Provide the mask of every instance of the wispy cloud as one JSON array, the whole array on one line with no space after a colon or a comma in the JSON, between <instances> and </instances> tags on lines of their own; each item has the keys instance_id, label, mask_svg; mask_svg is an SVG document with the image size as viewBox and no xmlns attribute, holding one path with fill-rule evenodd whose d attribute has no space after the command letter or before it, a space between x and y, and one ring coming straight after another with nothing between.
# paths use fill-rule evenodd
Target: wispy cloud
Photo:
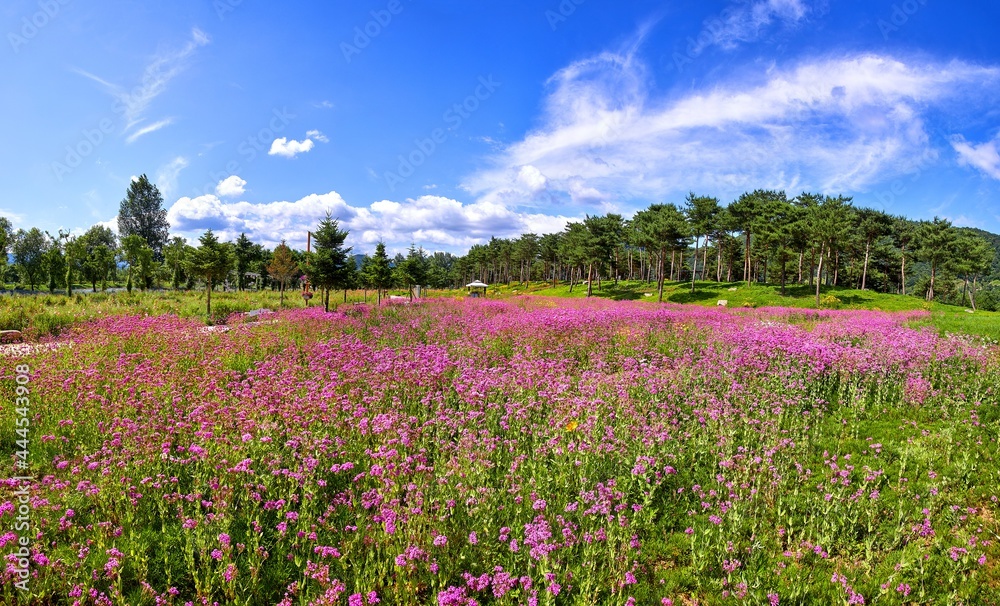
<instances>
[{"instance_id":1,"label":"wispy cloud","mask_svg":"<svg viewBox=\"0 0 1000 606\"><path fill-rule=\"evenodd\" d=\"M753 0L735 2L725 9L720 16L707 20L702 33L691 50L692 54L699 54L711 46L718 46L724 49L732 49L744 43L756 40L773 24L777 23L788 27L793 26L806 19L812 9L807 0Z\"/></svg>"},{"instance_id":2,"label":"wispy cloud","mask_svg":"<svg viewBox=\"0 0 1000 606\"><path fill-rule=\"evenodd\" d=\"M316 141L327 143L329 140L321 131L317 130L311 130L306 133L307 137Z\"/></svg>"},{"instance_id":3,"label":"wispy cloud","mask_svg":"<svg viewBox=\"0 0 1000 606\"><path fill-rule=\"evenodd\" d=\"M796 191L807 188L834 193L859 191L883 180L920 169L939 155L925 125L928 113L959 103L985 103L982 91L997 89L999 69L957 61L942 63L901 59L873 54L805 59L787 67L772 66L749 77L745 72L707 87L670 95L652 93L646 68L630 51L605 53L572 64L553 75L540 126L496 155L494 166L472 174L462 186L486 200L515 205L554 204L565 208L623 203L640 198L653 200L695 189L723 196L760 186ZM980 167L991 164L990 147L976 151Z\"/></svg>"},{"instance_id":4,"label":"wispy cloud","mask_svg":"<svg viewBox=\"0 0 1000 606\"><path fill-rule=\"evenodd\" d=\"M126 141L128 144L132 143L141 137L161 129L173 123L173 118L167 118L143 127L133 132L127 136Z\"/></svg>"},{"instance_id":5,"label":"wispy cloud","mask_svg":"<svg viewBox=\"0 0 1000 606\"><path fill-rule=\"evenodd\" d=\"M190 164L186 158L179 156L158 169L155 181L164 198L169 199L177 189L177 183L180 172Z\"/></svg>"},{"instance_id":6,"label":"wispy cloud","mask_svg":"<svg viewBox=\"0 0 1000 606\"><path fill-rule=\"evenodd\" d=\"M187 62L198 49L210 42L209 37L199 29L193 28L190 39L178 49L158 53L145 68L139 84L129 89L110 82L105 79L81 69L75 69L76 72L100 84L115 100L115 111L122 114L125 125L123 130L127 133L144 121L150 104L167 89L167 84L186 68ZM127 141L131 143L140 137L170 124L173 120L168 118L142 128L128 135Z\"/></svg>"}]
</instances>

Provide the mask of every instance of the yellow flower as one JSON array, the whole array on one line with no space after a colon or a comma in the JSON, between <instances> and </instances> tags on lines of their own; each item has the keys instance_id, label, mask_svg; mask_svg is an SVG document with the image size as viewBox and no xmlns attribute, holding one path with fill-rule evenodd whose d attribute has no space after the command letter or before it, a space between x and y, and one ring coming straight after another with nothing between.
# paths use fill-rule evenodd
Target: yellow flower
<instances>
[{"instance_id":1,"label":"yellow flower","mask_svg":"<svg viewBox=\"0 0 1000 606\"><path fill-rule=\"evenodd\" d=\"M574 431L579 425L579 424L576 420L572 420L574 421L571 421L565 425L565 431L570 432Z\"/></svg>"}]
</instances>

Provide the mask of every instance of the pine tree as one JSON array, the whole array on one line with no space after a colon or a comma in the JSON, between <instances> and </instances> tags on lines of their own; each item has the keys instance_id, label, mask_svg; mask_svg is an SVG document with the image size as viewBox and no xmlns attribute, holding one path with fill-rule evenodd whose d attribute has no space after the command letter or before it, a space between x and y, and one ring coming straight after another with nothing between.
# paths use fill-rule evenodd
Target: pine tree
<instances>
[{"instance_id":1,"label":"pine tree","mask_svg":"<svg viewBox=\"0 0 1000 606\"><path fill-rule=\"evenodd\" d=\"M329 312L329 292L335 289L345 289L349 286L354 269L353 260L349 258L351 247L343 247L349 231L339 229L338 221L328 212L313 234L314 251L307 256L307 264L304 270L312 285L323 290L324 309Z\"/></svg>"},{"instance_id":2,"label":"pine tree","mask_svg":"<svg viewBox=\"0 0 1000 606\"><path fill-rule=\"evenodd\" d=\"M206 283L207 302L206 313L210 318L211 314L211 293L215 283L225 279L232 269L234 262L227 246L220 242L210 229L198 239L201 246L188 252L185 262L186 269L191 275L203 279Z\"/></svg>"},{"instance_id":3,"label":"pine tree","mask_svg":"<svg viewBox=\"0 0 1000 606\"><path fill-rule=\"evenodd\" d=\"M162 250L167 243L169 228L167 213L163 208L163 198L157 187L148 180L144 174L130 183L126 197L121 202L118 217L119 234L123 238L133 235L141 236L152 250L155 261L163 261Z\"/></svg>"}]
</instances>

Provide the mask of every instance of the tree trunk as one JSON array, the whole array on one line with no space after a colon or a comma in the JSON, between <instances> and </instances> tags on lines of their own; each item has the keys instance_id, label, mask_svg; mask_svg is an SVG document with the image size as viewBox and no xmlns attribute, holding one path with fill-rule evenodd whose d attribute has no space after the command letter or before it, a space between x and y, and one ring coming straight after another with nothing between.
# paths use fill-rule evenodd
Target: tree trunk
<instances>
[{"instance_id":1,"label":"tree trunk","mask_svg":"<svg viewBox=\"0 0 1000 606\"><path fill-rule=\"evenodd\" d=\"M706 236L706 241L703 247L702 272L700 279L703 281L705 280L705 276L707 265L708 243L708 236Z\"/></svg>"},{"instance_id":2,"label":"tree trunk","mask_svg":"<svg viewBox=\"0 0 1000 606\"><path fill-rule=\"evenodd\" d=\"M904 296L906 295L905 272L905 247L901 247L901 289Z\"/></svg>"},{"instance_id":3,"label":"tree trunk","mask_svg":"<svg viewBox=\"0 0 1000 606\"><path fill-rule=\"evenodd\" d=\"M833 286L837 286L838 282L839 274L839 256L840 252L839 250L835 253L834 268Z\"/></svg>"},{"instance_id":4,"label":"tree trunk","mask_svg":"<svg viewBox=\"0 0 1000 606\"><path fill-rule=\"evenodd\" d=\"M870 246L871 240L869 239L866 243L865 255L863 272L861 286L861 290L866 290L866 285L867 271L869 262L870 254Z\"/></svg>"},{"instance_id":5,"label":"tree trunk","mask_svg":"<svg viewBox=\"0 0 1000 606\"><path fill-rule=\"evenodd\" d=\"M824 254L823 246L821 243L819 258L819 262L817 270L816 279L816 304L817 310L820 306L820 291L822 280L822 269Z\"/></svg>"},{"instance_id":6,"label":"tree trunk","mask_svg":"<svg viewBox=\"0 0 1000 606\"><path fill-rule=\"evenodd\" d=\"M206 314L210 319L211 313L211 302L212 282L210 277L206 282L207 286L206 296L207 300L207 307Z\"/></svg>"},{"instance_id":7,"label":"tree trunk","mask_svg":"<svg viewBox=\"0 0 1000 606\"><path fill-rule=\"evenodd\" d=\"M279 308L283 308L284 287L284 283L282 283L279 293Z\"/></svg>"},{"instance_id":8,"label":"tree trunk","mask_svg":"<svg viewBox=\"0 0 1000 606\"><path fill-rule=\"evenodd\" d=\"M587 297L592 296L593 288L592 290L593 272L593 264L592 262L588 265L587 282Z\"/></svg>"},{"instance_id":9,"label":"tree trunk","mask_svg":"<svg viewBox=\"0 0 1000 606\"><path fill-rule=\"evenodd\" d=\"M798 271L797 284L802 284L802 269L803 265L804 251L800 251L798 259Z\"/></svg>"},{"instance_id":10,"label":"tree trunk","mask_svg":"<svg viewBox=\"0 0 1000 606\"><path fill-rule=\"evenodd\" d=\"M663 275L665 260L665 250L661 248L658 260L658 301L662 304L663 295L664 275Z\"/></svg>"},{"instance_id":11,"label":"tree trunk","mask_svg":"<svg viewBox=\"0 0 1000 606\"><path fill-rule=\"evenodd\" d=\"M721 241L717 243L716 247L717 249L717 282L721 282L722 268L722 250Z\"/></svg>"},{"instance_id":12,"label":"tree trunk","mask_svg":"<svg viewBox=\"0 0 1000 606\"><path fill-rule=\"evenodd\" d=\"M930 285L926 297L926 301L932 301L934 297L934 290L936 270L936 265L933 261L931 264L931 268Z\"/></svg>"},{"instance_id":13,"label":"tree trunk","mask_svg":"<svg viewBox=\"0 0 1000 606\"><path fill-rule=\"evenodd\" d=\"M976 287L977 280L978 276L976 276L973 280L972 288L969 292L969 296L971 304L972 310L976 312L976 307L974 298L974 294Z\"/></svg>"},{"instance_id":14,"label":"tree trunk","mask_svg":"<svg viewBox=\"0 0 1000 606\"><path fill-rule=\"evenodd\" d=\"M696 236L696 243L695 250L692 261L692 273L691 288L691 292L694 293L695 289L695 282L697 274L697 267L699 247L699 238L700 237Z\"/></svg>"},{"instance_id":15,"label":"tree trunk","mask_svg":"<svg viewBox=\"0 0 1000 606\"><path fill-rule=\"evenodd\" d=\"M670 267L670 279L673 280L674 278L674 272L676 252L675 250L672 250L671 262Z\"/></svg>"},{"instance_id":16,"label":"tree trunk","mask_svg":"<svg viewBox=\"0 0 1000 606\"><path fill-rule=\"evenodd\" d=\"M745 248L744 277L749 287L750 283L750 279L751 267L750 263L751 239L751 234L749 230L745 233Z\"/></svg>"}]
</instances>

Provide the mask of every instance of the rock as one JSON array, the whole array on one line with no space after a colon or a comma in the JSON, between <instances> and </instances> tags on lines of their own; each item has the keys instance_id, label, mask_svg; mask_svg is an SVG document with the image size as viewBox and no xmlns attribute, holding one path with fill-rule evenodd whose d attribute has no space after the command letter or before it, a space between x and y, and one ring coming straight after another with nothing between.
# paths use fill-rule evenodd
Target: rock
<instances>
[{"instance_id":1,"label":"rock","mask_svg":"<svg viewBox=\"0 0 1000 606\"><path fill-rule=\"evenodd\" d=\"M728 304L728 300L718 300L717 302L717 306L724 307L726 307Z\"/></svg>"},{"instance_id":2,"label":"rock","mask_svg":"<svg viewBox=\"0 0 1000 606\"><path fill-rule=\"evenodd\" d=\"M0 330L0 343L18 342L22 342L22 335L21 331L17 330Z\"/></svg>"}]
</instances>

